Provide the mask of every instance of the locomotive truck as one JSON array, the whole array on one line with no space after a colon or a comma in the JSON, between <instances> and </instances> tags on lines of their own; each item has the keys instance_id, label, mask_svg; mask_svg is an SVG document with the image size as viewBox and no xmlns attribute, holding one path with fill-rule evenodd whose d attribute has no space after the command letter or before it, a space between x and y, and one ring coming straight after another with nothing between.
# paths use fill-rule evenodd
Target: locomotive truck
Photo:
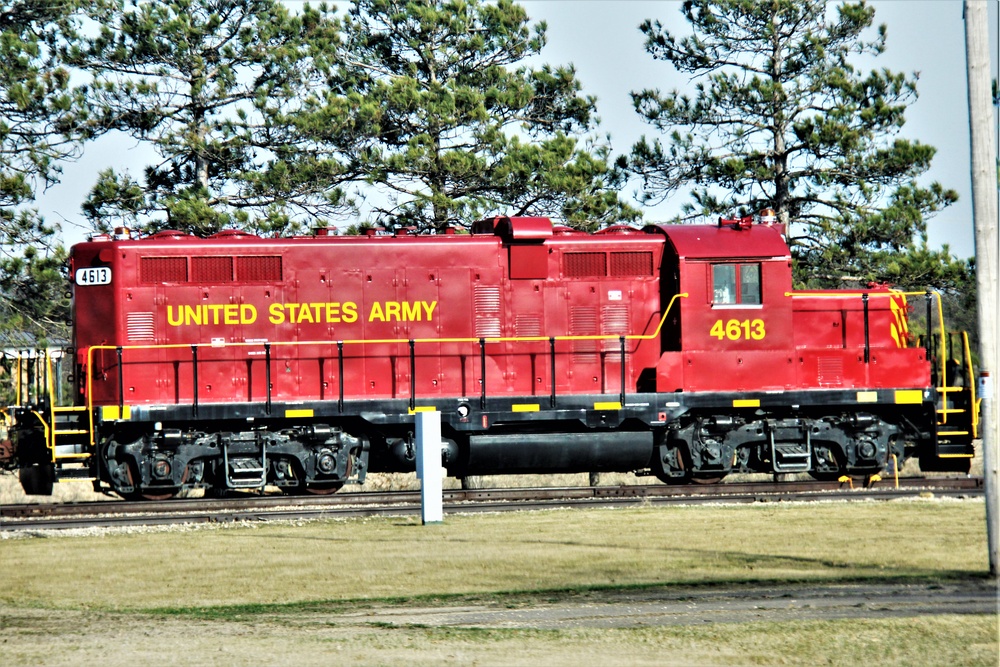
<instances>
[{"instance_id":1,"label":"locomotive truck","mask_svg":"<svg viewBox=\"0 0 1000 667\"><path fill-rule=\"evenodd\" d=\"M3 466L18 470L27 494L50 494L54 480L88 478L97 490L131 498L169 498L188 488L215 493L272 486L289 493L330 493L373 472L414 470L414 414L429 410L441 413L443 463L449 475L627 471L659 477L664 483L715 482L732 473L808 473L820 479L879 474L915 457L924 471L968 471L977 427L975 388L954 378L974 376L966 337L946 332L938 298L875 285L859 290L794 291L790 252L780 227L745 218L704 225L616 226L587 234L536 217L496 217L475 223L470 233L330 235L269 239L229 230L204 239L168 230L143 238L101 234L71 249L72 345L60 363L71 368L71 399L59 405L49 352L18 359L18 404L8 409L10 438L0 452ZM925 301L929 334L919 343L909 330L909 313Z\"/></svg>"}]
</instances>

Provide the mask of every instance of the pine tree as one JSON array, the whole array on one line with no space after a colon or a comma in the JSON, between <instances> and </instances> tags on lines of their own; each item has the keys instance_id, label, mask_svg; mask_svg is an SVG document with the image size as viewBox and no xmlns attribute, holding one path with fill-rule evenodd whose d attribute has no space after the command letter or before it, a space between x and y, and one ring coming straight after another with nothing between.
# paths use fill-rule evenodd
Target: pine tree
<instances>
[{"instance_id":1,"label":"pine tree","mask_svg":"<svg viewBox=\"0 0 1000 667\"><path fill-rule=\"evenodd\" d=\"M0 10L0 330L16 332L22 340L31 340L40 345L67 338L68 301L65 297L64 252L57 239L58 226L49 225L31 205L38 191L58 182L63 161L78 158L83 140L89 133L83 89L71 87L69 70L58 61L57 46L74 35L75 2L46 3L15 1Z\"/></svg>"},{"instance_id":2,"label":"pine tree","mask_svg":"<svg viewBox=\"0 0 1000 667\"><path fill-rule=\"evenodd\" d=\"M100 23L100 32L67 50L67 60L93 75L93 97L104 126L152 145L161 161L146 167L142 179L110 169L101 174L83 209L97 230L123 224L150 232L169 227L205 236L230 225L270 234L297 231L303 218L307 224L341 211L345 203L339 184L341 168L328 161L307 170L289 170L289 159L296 159L297 149L281 126L276 128L288 103L303 95L308 48L317 53L335 46L337 29L328 10L308 8L294 14L276 0L173 0L166 2L141 2L134 0L106 0L93 3L92 17Z\"/></svg>"},{"instance_id":3,"label":"pine tree","mask_svg":"<svg viewBox=\"0 0 1000 667\"><path fill-rule=\"evenodd\" d=\"M619 164L642 177L646 202L659 202L688 187L694 200L683 209L691 216L754 212L769 206L788 227L800 285L840 284L845 277L858 282L877 280L917 287L947 282L956 265L948 250L927 250L926 219L957 200L957 194L935 182L924 187L916 181L929 168L935 148L899 136L907 106L916 98L916 80L884 69L861 73L851 62L859 56L877 56L885 50L886 28L881 25L870 40L863 35L873 24L874 10L863 2L840 4L832 17L824 0L685 0L682 11L694 34L680 38L649 19L641 25L648 53L698 81L693 98L677 90L666 93L650 89L632 94L635 108L663 137L641 140Z\"/></svg>"},{"instance_id":4,"label":"pine tree","mask_svg":"<svg viewBox=\"0 0 1000 667\"><path fill-rule=\"evenodd\" d=\"M545 25L530 25L524 9L509 0L486 2L479 0L356 0L344 20L344 50L339 60L332 63L324 92L308 102L310 118L335 119L325 123L302 121L310 138L338 153L376 190L367 196L374 222L383 226L441 230L450 225L463 225L488 214L549 215L582 225L633 219L639 214L618 200L615 176L608 167L608 144L588 136L583 146L580 138L595 128L594 99L580 95L581 86L572 67L527 67L522 61L539 53L545 43Z\"/></svg>"}]
</instances>

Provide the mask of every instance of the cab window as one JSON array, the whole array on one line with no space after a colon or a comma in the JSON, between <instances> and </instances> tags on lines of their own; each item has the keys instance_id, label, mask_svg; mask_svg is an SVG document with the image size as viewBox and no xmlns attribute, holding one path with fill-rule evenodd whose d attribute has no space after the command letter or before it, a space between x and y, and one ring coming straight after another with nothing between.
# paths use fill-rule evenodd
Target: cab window
<instances>
[{"instance_id":1,"label":"cab window","mask_svg":"<svg viewBox=\"0 0 1000 667\"><path fill-rule=\"evenodd\" d=\"M756 305L761 303L760 264L712 264L712 278L713 294L712 303L718 305L734 305L739 304Z\"/></svg>"}]
</instances>

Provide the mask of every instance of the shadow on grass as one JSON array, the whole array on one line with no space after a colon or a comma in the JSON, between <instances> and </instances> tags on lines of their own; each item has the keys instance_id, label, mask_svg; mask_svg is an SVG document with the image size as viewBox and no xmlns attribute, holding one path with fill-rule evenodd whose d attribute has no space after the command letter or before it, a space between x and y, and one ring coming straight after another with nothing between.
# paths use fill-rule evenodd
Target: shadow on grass
<instances>
[{"instance_id":1,"label":"shadow on grass","mask_svg":"<svg viewBox=\"0 0 1000 667\"><path fill-rule=\"evenodd\" d=\"M603 552L616 551L627 553L647 553L662 554L679 563L686 561L709 564L713 566L749 569L779 568L785 566L804 566L831 569L860 569L881 567L877 565L841 560L781 554L754 553L716 549L704 549L635 544L621 544L602 542L589 542L581 540L556 540L535 537L510 539L504 544L537 547L562 547ZM266 539L320 541L357 544L356 537L303 536L296 534L269 535ZM474 547L493 548L494 544L482 539L469 539L451 536L446 540L449 545L469 545ZM426 542L437 543L441 537L428 533ZM237 535L232 537L259 540L259 535ZM416 525L422 529L426 527Z\"/></svg>"},{"instance_id":2,"label":"shadow on grass","mask_svg":"<svg viewBox=\"0 0 1000 667\"><path fill-rule=\"evenodd\" d=\"M590 604L619 600L630 595L641 594L667 600L683 600L694 594L739 595L746 592L766 590L770 597L789 597L804 589L850 586L908 587L919 586L932 590L939 587L955 586L979 589L996 587L996 581L985 575L971 574L967 571L946 570L942 571L918 571L907 574L859 576L824 576L772 579L735 578L714 580L710 582L661 582L621 585L601 585L531 590L511 590L472 594L432 594L415 596L305 601L300 602L224 605L201 607L161 607L132 612L157 617L170 617L203 620L247 621L262 617L299 614L339 614L356 613L372 609L490 605L512 608L529 607L544 604L583 602Z\"/></svg>"}]
</instances>

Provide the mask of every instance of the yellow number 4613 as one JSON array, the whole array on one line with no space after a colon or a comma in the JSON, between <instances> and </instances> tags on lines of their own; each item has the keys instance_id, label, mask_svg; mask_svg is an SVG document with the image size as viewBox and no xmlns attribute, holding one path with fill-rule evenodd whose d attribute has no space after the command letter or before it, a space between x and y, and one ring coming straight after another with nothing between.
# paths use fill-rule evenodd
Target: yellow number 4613
<instances>
[{"instance_id":1,"label":"yellow number 4613","mask_svg":"<svg viewBox=\"0 0 1000 667\"><path fill-rule=\"evenodd\" d=\"M765 326L763 320L759 319L747 320L739 320L733 319L726 321L720 319L715 322L710 330L710 335L714 336L720 340L726 338L733 341L744 339L751 340L761 340L765 338Z\"/></svg>"}]
</instances>

